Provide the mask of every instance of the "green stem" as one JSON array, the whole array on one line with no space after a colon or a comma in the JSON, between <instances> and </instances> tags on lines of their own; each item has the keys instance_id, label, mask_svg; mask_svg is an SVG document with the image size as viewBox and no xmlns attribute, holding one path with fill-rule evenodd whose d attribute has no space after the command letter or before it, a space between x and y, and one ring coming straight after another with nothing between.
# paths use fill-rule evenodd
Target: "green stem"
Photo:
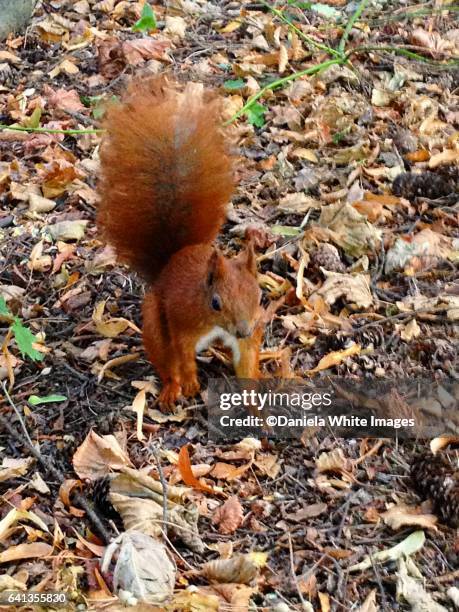
<instances>
[{"instance_id":1,"label":"green stem","mask_svg":"<svg viewBox=\"0 0 459 612\"><path fill-rule=\"evenodd\" d=\"M261 88L258 92L251 96L243 107L222 125L226 126L230 124L247 112L247 110L251 108L255 102L261 98L266 92L281 86L288 82L293 81L303 76L306 76L314 74L335 64L342 65L346 60L343 58L334 58L313 66L307 69L288 75L287 76L276 80Z\"/></svg>"},{"instance_id":2,"label":"green stem","mask_svg":"<svg viewBox=\"0 0 459 612\"><path fill-rule=\"evenodd\" d=\"M366 6L369 0L360 0L359 4L347 23L340 41L338 48L340 55L343 56L345 52L345 48L351 31L356 22L360 17Z\"/></svg>"},{"instance_id":3,"label":"green stem","mask_svg":"<svg viewBox=\"0 0 459 612\"><path fill-rule=\"evenodd\" d=\"M430 64L438 68L450 68L453 66L459 66L459 60L452 60L445 62L438 62L434 60L431 60L423 56L416 53L400 47L370 45L364 46L356 47L347 51L344 57L347 60L351 55L368 51L381 52L389 52L404 56L425 63Z\"/></svg>"},{"instance_id":4,"label":"green stem","mask_svg":"<svg viewBox=\"0 0 459 612\"><path fill-rule=\"evenodd\" d=\"M265 6L274 14L291 28L298 36L304 40L312 47L323 51L327 53L336 57L341 57L340 53L334 49L324 44L318 42L311 37L307 35L300 29L287 17L286 17L282 11L272 6L267 2L265 0L261 0L261 3Z\"/></svg>"},{"instance_id":5,"label":"green stem","mask_svg":"<svg viewBox=\"0 0 459 612\"><path fill-rule=\"evenodd\" d=\"M18 126L11 126L3 124L0 124L0 130L11 130L25 132L36 133L59 134L73 135L84 134L97 134L105 132L101 129L73 129L65 130L59 129L37 128Z\"/></svg>"}]
</instances>

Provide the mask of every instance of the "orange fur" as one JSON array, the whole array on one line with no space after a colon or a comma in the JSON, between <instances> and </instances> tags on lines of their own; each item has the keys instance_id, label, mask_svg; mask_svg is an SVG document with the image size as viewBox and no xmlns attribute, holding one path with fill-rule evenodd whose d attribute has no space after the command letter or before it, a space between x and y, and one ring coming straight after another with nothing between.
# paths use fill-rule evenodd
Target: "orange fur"
<instances>
[{"instance_id":1,"label":"orange fur","mask_svg":"<svg viewBox=\"0 0 459 612\"><path fill-rule=\"evenodd\" d=\"M109 111L106 123L108 134L101 148L102 176L100 188L101 196L98 223L106 239L114 245L121 260L143 275L151 284L143 304L143 334L145 348L163 383L160 402L170 407L181 395L192 396L199 390L195 353L200 342L215 335L215 331L237 348L237 338L241 338L240 351L244 363L247 340L255 329L255 344L259 345L262 334L258 327L260 290L257 283L255 258L252 246L235 258L227 259L211 245L225 218L225 208L233 189L232 166L223 135L218 126L219 104L215 96L189 83L184 90L162 77L143 83L134 82L123 104L115 106ZM251 372L257 373L258 348L251 347Z\"/></svg>"},{"instance_id":2,"label":"orange fur","mask_svg":"<svg viewBox=\"0 0 459 612\"><path fill-rule=\"evenodd\" d=\"M225 208L233 192L233 177L231 161L222 131L218 128L219 100L209 92L202 93L191 85L182 92L164 77L133 82L123 103L113 105L108 111L104 126L108 132L101 148L102 174L100 184L101 200L98 213L98 224L104 236L116 248L119 259L151 281L156 278L173 253L190 244L211 243L216 236L225 217Z\"/></svg>"}]
</instances>

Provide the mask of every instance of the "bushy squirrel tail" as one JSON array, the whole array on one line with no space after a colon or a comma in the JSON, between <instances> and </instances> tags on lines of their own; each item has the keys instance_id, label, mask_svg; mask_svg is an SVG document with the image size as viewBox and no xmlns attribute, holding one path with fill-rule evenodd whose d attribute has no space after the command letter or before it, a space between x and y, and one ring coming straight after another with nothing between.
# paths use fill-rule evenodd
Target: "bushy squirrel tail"
<instances>
[{"instance_id":1,"label":"bushy squirrel tail","mask_svg":"<svg viewBox=\"0 0 459 612\"><path fill-rule=\"evenodd\" d=\"M164 76L132 81L123 102L112 105L103 124L107 131L101 147L100 203L98 213L98 224L105 239L115 247L119 259L150 281L155 279L174 253L191 244L212 243L225 219L225 208L232 194L234 184L232 164L227 141L220 127L220 104L217 96L190 82L184 88Z\"/></svg>"}]
</instances>

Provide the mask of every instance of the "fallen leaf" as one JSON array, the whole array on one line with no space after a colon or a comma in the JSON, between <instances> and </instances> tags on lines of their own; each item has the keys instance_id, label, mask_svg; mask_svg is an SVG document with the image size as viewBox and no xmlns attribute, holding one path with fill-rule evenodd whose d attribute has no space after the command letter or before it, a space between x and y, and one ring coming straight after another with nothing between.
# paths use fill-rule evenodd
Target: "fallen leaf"
<instances>
[{"instance_id":1,"label":"fallen leaf","mask_svg":"<svg viewBox=\"0 0 459 612\"><path fill-rule=\"evenodd\" d=\"M359 354L361 350L361 346L358 344L353 344L346 349L341 350L332 352L325 356L321 359L316 367L310 370L305 371L305 374L310 374L325 370L340 364L348 357Z\"/></svg>"},{"instance_id":2,"label":"fallen leaf","mask_svg":"<svg viewBox=\"0 0 459 612\"><path fill-rule=\"evenodd\" d=\"M212 523L219 526L219 533L224 534L230 534L237 530L242 523L244 518L243 509L237 496L231 496L223 505L217 508L212 518Z\"/></svg>"},{"instance_id":3,"label":"fallen leaf","mask_svg":"<svg viewBox=\"0 0 459 612\"><path fill-rule=\"evenodd\" d=\"M177 465L184 483L188 486L195 488L195 489L210 493L215 493L216 490L195 477L193 473L191 468L191 464L189 455L187 445L185 445L180 448L178 463Z\"/></svg>"},{"instance_id":4,"label":"fallen leaf","mask_svg":"<svg viewBox=\"0 0 459 612\"><path fill-rule=\"evenodd\" d=\"M399 543L389 549L373 552L372 556L365 557L363 561L355 565L351 566L348 570L349 572L362 571L371 567L373 563L383 563L387 561L395 561L405 556L409 556L417 552L423 547L425 540L425 536L424 531L420 530L412 533Z\"/></svg>"},{"instance_id":5,"label":"fallen leaf","mask_svg":"<svg viewBox=\"0 0 459 612\"><path fill-rule=\"evenodd\" d=\"M113 583L115 591L122 590L127 591L140 601L159 606L166 604L172 597L175 581L176 569L164 544L160 541L138 531L133 530L122 534L107 547L101 565L103 575L108 572L114 553L118 552L113 574Z\"/></svg>"},{"instance_id":6,"label":"fallen leaf","mask_svg":"<svg viewBox=\"0 0 459 612\"><path fill-rule=\"evenodd\" d=\"M416 579L409 575L408 568L408 563L402 558L398 558L397 586L396 586L397 600L405 600L411 607L411 612L447 612L447 608L437 603L425 589L421 580Z\"/></svg>"},{"instance_id":7,"label":"fallen leaf","mask_svg":"<svg viewBox=\"0 0 459 612\"><path fill-rule=\"evenodd\" d=\"M406 525L417 526L438 531L436 524L438 519L435 515L429 514L421 514L419 509L403 504L397 504L399 505L394 505L380 515L384 522L393 529L397 530Z\"/></svg>"},{"instance_id":8,"label":"fallen leaf","mask_svg":"<svg viewBox=\"0 0 459 612\"><path fill-rule=\"evenodd\" d=\"M248 555L236 555L229 559L220 559L211 561L204 564L201 569L201 573L209 580L221 583L235 583L250 584L257 575L258 569Z\"/></svg>"},{"instance_id":9,"label":"fallen leaf","mask_svg":"<svg viewBox=\"0 0 459 612\"><path fill-rule=\"evenodd\" d=\"M318 289L317 294L323 297L325 301L328 305L332 305L340 298L345 298L347 303L361 309L368 309L373 303L373 296L370 287L370 280L368 276L360 273L356 274L345 274L337 272L331 272L323 270L326 278L322 286Z\"/></svg>"},{"instance_id":10,"label":"fallen leaf","mask_svg":"<svg viewBox=\"0 0 459 612\"><path fill-rule=\"evenodd\" d=\"M34 542L32 543L27 543L11 546L6 550L0 553L0 563L3 563L25 559L34 558L42 558L50 556L53 551L53 547L50 545L43 542Z\"/></svg>"},{"instance_id":11,"label":"fallen leaf","mask_svg":"<svg viewBox=\"0 0 459 612\"><path fill-rule=\"evenodd\" d=\"M132 466L131 462L127 454L120 446L117 439L112 435L100 436L92 430L91 430L73 456L73 464L75 471L80 478L92 480L105 476L113 470L117 470L125 466Z\"/></svg>"},{"instance_id":12,"label":"fallen leaf","mask_svg":"<svg viewBox=\"0 0 459 612\"><path fill-rule=\"evenodd\" d=\"M71 221L61 221L49 226L48 227L51 235L54 240L79 240L83 238L88 221L86 220L75 220Z\"/></svg>"}]
</instances>

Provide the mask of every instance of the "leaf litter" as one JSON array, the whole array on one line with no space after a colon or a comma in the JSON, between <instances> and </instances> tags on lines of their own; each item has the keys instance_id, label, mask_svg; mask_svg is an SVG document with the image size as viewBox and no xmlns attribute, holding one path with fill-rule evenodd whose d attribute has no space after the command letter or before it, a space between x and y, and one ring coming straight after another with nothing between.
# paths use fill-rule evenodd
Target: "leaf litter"
<instances>
[{"instance_id":1,"label":"leaf litter","mask_svg":"<svg viewBox=\"0 0 459 612\"><path fill-rule=\"evenodd\" d=\"M202 81L225 95L227 120L240 113L234 128L244 162L238 170L240 183L229 218L235 227L222 236L226 247L235 248L250 227L259 236L260 281L268 300L284 300L270 326L262 352L263 372L287 371L293 375L390 376L424 374L449 375L457 365L457 300L459 112L457 69L445 63L458 59L457 12L452 2L402 5L370 1L347 34L350 65L332 64L312 75L296 76L331 58L329 48L337 49L357 3L302 3L178 1L169 13L162 2L57 0L39 4L26 36L10 36L0 47L0 123L20 129L0 129L0 340L0 375L3 388L0 417L0 589L66 590L71 596L70 609L119 609L119 603L140 609L145 601L173 610L249 609L255 605L271 609L381 609L444 610L457 601L457 537L416 492L407 476L412 458L430 453L426 444L337 440L316 434L300 442L263 447L257 439L219 446L207 442L201 404L183 402L176 414L165 419L153 403L159 389L140 347L140 281L115 264L113 253L98 239L94 225L100 134L96 131L105 105L118 96L133 72L156 73L174 66L184 80ZM4 421L23 433L14 405L45 461L40 463L20 438L11 437ZM448 453L453 478L458 422L454 432L432 442L432 452ZM201 383L226 372L222 353L207 354ZM77 499L83 490L104 525L103 533ZM294 73L295 78L278 87L269 84ZM63 479L46 471L48 466L59 466Z\"/></svg>"}]
</instances>

